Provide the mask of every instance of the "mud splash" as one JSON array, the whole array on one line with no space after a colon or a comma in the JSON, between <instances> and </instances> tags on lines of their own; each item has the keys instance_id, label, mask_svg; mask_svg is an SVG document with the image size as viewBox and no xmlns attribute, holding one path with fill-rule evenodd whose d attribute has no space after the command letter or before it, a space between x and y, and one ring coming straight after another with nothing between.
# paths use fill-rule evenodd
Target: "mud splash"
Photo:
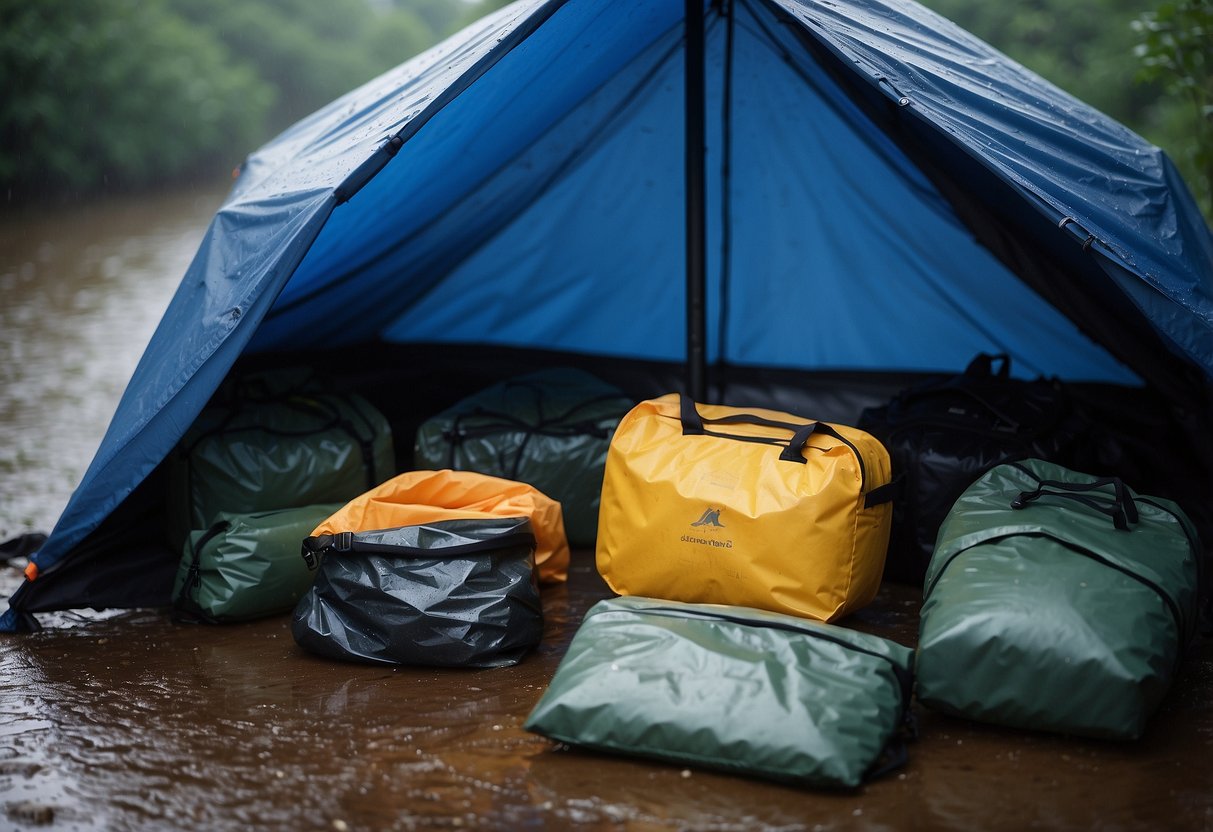
<instances>
[{"instance_id":1,"label":"mud splash","mask_svg":"<svg viewBox=\"0 0 1213 832\"><path fill-rule=\"evenodd\" d=\"M1213 826L1213 777L1206 762L1213 745L1213 649L1202 640L1144 740L1134 745L1090 742L975 726L918 709L921 732L907 768L851 793L812 792L736 777L567 750L520 729L546 685L586 609L608 593L586 552L577 554L569 586L545 592L547 629L542 646L517 667L483 671L381 668L324 661L301 653L290 636L287 616L223 627L174 624L161 610L44 615L48 629L35 635L0 639L0 797L7 822L20 828L107 829L408 829L426 828L643 830L1050 829L1207 829ZM911 644L917 628L917 593L886 586L875 604L848 623ZM3 596L18 583L9 569L0 583Z\"/></svg>"}]
</instances>

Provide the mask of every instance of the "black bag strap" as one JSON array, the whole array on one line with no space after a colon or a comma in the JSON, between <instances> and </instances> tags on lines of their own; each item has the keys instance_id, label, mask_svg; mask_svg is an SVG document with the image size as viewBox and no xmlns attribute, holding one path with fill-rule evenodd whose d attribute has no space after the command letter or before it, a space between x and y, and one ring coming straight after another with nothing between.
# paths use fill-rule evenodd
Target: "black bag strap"
<instances>
[{"instance_id":1,"label":"black bag strap","mask_svg":"<svg viewBox=\"0 0 1213 832\"><path fill-rule=\"evenodd\" d=\"M869 508L900 499L903 495L905 479L900 475L895 477L888 482L869 491L864 496L864 509Z\"/></svg>"},{"instance_id":2,"label":"black bag strap","mask_svg":"<svg viewBox=\"0 0 1213 832\"><path fill-rule=\"evenodd\" d=\"M806 460L801 451L814 434L828 435L840 441L852 449L862 465L862 459L854 445L831 426L821 422L795 423L773 420L756 414L740 413L718 418L705 418L698 412L695 402L688 396L680 393L680 417L684 436L701 435L767 444L777 444L786 446L779 456L780 460L804 464ZM740 436L708 430L704 423L725 425L734 424L751 424L791 431L792 435L786 444L781 440L763 437Z\"/></svg>"},{"instance_id":3,"label":"black bag strap","mask_svg":"<svg viewBox=\"0 0 1213 832\"><path fill-rule=\"evenodd\" d=\"M384 473L375 470L375 454L374 450L375 428L369 417L355 403L350 406L361 426L346 418L327 396L318 394L292 393L271 399L235 397L227 406L223 417L217 425L196 435L188 444L182 443L178 450L189 465L193 450L205 440L231 432L252 432L261 431L275 436L304 437L336 428L345 433L358 445L362 458L368 490L379 484ZM245 404L266 405L278 405L302 414L319 418L319 424L298 430L280 430L267 428L257 423L233 429L230 424L244 414Z\"/></svg>"},{"instance_id":4,"label":"black bag strap","mask_svg":"<svg viewBox=\"0 0 1213 832\"><path fill-rule=\"evenodd\" d=\"M751 424L784 429L795 432L807 426L803 423L795 423L773 420L754 414L740 413L715 419L705 418L698 412L696 404L693 399L684 394L680 394L680 417L683 429L683 435L704 435L708 433L704 427L704 423L717 424Z\"/></svg>"},{"instance_id":5,"label":"black bag strap","mask_svg":"<svg viewBox=\"0 0 1213 832\"><path fill-rule=\"evenodd\" d=\"M211 540L231 527L230 521L220 521L209 528L197 540L190 545L191 562L180 590L175 600L173 616L175 620L191 623L203 622L216 623L214 618L206 614L198 602L194 592L201 586L200 565L201 552Z\"/></svg>"},{"instance_id":6,"label":"black bag strap","mask_svg":"<svg viewBox=\"0 0 1213 832\"><path fill-rule=\"evenodd\" d=\"M1041 497L1049 496L1071 499L1111 517L1115 528L1122 531L1129 531L1129 525L1139 523L1139 513L1135 502L1127 487L1119 477L1104 477L1085 483L1075 483L1053 480L1040 480L1035 490L1021 492L1010 504L1013 509L1022 509ZM1102 490L1112 486L1112 495Z\"/></svg>"},{"instance_id":7,"label":"black bag strap","mask_svg":"<svg viewBox=\"0 0 1213 832\"><path fill-rule=\"evenodd\" d=\"M1009 379L1011 370L1011 357L1005 353L988 354L979 352L970 362L962 374L970 378L979 376L988 378L995 376L1000 379ZM993 369L993 365L996 361L1001 363L996 374Z\"/></svg>"}]
</instances>

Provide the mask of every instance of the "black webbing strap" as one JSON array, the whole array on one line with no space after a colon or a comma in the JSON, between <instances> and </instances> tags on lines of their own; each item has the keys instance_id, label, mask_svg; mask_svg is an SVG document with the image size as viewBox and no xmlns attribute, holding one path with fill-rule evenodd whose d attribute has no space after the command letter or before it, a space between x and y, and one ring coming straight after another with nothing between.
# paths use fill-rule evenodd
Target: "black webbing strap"
<instances>
[{"instance_id":1,"label":"black webbing strap","mask_svg":"<svg viewBox=\"0 0 1213 832\"><path fill-rule=\"evenodd\" d=\"M212 539L229 529L231 525L229 521L220 521L212 526L194 542L191 543L191 562L180 590L174 604L174 618L185 621L201 621L214 622L213 618L205 613L194 594L201 584L200 569L201 552Z\"/></svg>"},{"instance_id":2,"label":"black webbing strap","mask_svg":"<svg viewBox=\"0 0 1213 832\"><path fill-rule=\"evenodd\" d=\"M802 423L798 424L773 420L754 414L740 413L718 418L704 418L698 411L693 399L683 393L680 397L680 418L684 435L703 435L766 444L786 446L779 456L781 460L802 463L806 461L801 451L814 433L830 435L846 442L831 426L818 422ZM774 438L741 436L711 431L705 428L705 423L722 425L737 424L750 424L787 430L793 434L787 442Z\"/></svg>"},{"instance_id":3,"label":"black webbing strap","mask_svg":"<svg viewBox=\"0 0 1213 832\"><path fill-rule=\"evenodd\" d=\"M897 476L884 485L872 489L864 495L864 509L869 508L891 502L900 498L905 480L902 476Z\"/></svg>"},{"instance_id":4,"label":"black webbing strap","mask_svg":"<svg viewBox=\"0 0 1213 832\"><path fill-rule=\"evenodd\" d=\"M836 439L852 451L859 467L861 482L866 484L866 468L863 457L856 446L830 425L824 422L792 423L777 421L753 414L735 414L718 418L704 418L698 411L694 400L685 394L680 394L680 418L684 436L702 435L763 444L785 446L780 455L781 460L804 464L808 462L801 452L814 434L826 435ZM751 424L793 431L793 436L786 442L777 438L742 436L711 431L704 427L705 423L712 424Z\"/></svg>"},{"instance_id":5,"label":"black webbing strap","mask_svg":"<svg viewBox=\"0 0 1213 832\"><path fill-rule=\"evenodd\" d=\"M1010 504L1013 509L1024 509L1032 502L1042 497L1058 497L1075 501L1112 518L1115 528L1122 531L1129 531L1129 525L1139 523L1139 512L1131 494L1121 479L1117 477L1105 477L1086 483L1075 483L1052 480L1039 480L1036 490L1021 492ZM1113 494L1108 494L1101 489L1112 486Z\"/></svg>"}]
</instances>

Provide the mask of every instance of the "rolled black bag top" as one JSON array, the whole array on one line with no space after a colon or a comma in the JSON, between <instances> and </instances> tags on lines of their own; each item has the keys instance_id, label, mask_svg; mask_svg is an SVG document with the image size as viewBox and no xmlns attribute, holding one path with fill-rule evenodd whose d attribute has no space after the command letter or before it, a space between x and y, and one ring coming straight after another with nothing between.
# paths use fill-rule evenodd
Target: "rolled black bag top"
<instances>
[{"instance_id":1,"label":"rolled black bag top","mask_svg":"<svg viewBox=\"0 0 1213 832\"><path fill-rule=\"evenodd\" d=\"M593 547L597 530L599 498L607 452L613 431L633 403L617 388L584 371L571 368L557 368L522 376L488 387L423 423L418 430L415 449L416 466L470 471L527 483L561 503L566 534L572 546Z\"/></svg>"},{"instance_id":2,"label":"rolled black bag top","mask_svg":"<svg viewBox=\"0 0 1213 832\"><path fill-rule=\"evenodd\" d=\"M912 651L891 641L831 625L752 608L672 602L633 596L600 601L587 614L547 689L528 717L523 728L551 739L586 748L720 770L807 786L853 787L905 761L902 730L910 708Z\"/></svg>"},{"instance_id":3,"label":"rolled black bag top","mask_svg":"<svg viewBox=\"0 0 1213 832\"><path fill-rule=\"evenodd\" d=\"M1001 725L1104 738L1138 738L1171 684L1177 666L1196 627L1200 545L1191 522L1173 502L1138 494L1117 479L1091 477L1037 459L996 466L965 491L945 520L927 576L916 667L919 699L925 705L952 714Z\"/></svg>"},{"instance_id":4,"label":"rolled black bag top","mask_svg":"<svg viewBox=\"0 0 1213 832\"><path fill-rule=\"evenodd\" d=\"M906 389L885 406L864 410L857 425L877 437L887 447L901 492L894 502L891 533L884 579L920 586L933 552L940 524L962 491L983 473L999 463L1016 459L1039 458L1066 464L1072 448L1087 422L1072 405L1066 390L1058 381L1040 378L1031 381L1012 378L1010 357L983 355L976 356L963 373Z\"/></svg>"},{"instance_id":5,"label":"rolled black bag top","mask_svg":"<svg viewBox=\"0 0 1213 832\"><path fill-rule=\"evenodd\" d=\"M347 532L305 539L302 556L317 571L314 583L295 608L291 631L297 643L308 652L329 658L372 663L484 668L514 665L542 639L543 621L534 556L535 538L528 518L502 518L446 521L374 531Z\"/></svg>"}]
</instances>

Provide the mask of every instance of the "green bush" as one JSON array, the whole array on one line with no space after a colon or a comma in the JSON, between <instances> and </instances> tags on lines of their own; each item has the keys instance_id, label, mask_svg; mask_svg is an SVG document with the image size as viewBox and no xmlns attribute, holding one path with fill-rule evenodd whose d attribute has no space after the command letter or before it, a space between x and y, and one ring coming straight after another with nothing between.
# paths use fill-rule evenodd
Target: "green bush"
<instances>
[{"instance_id":1,"label":"green bush","mask_svg":"<svg viewBox=\"0 0 1213 832\"><path fill-rule=\"evenodd\" d=\"M206 162L217 162L234 147L245 147L264 132L265 119L274 90L245 66L233 62L228 52L216 41L198 37L185 22L160 3L143 0L42 0L36 3L0 0L0 121L0 186L28 190L62 187L84 190L101 184L144 185L189 174ZM228 167L240 160L224 159Z\"/></svg>"},{"instance_id":2,"label":"green bush","mask_svg":"<svg viewBox=\"0 0 1213 832\"><path fill-rule=\"evenodd\" d=\"M361 0L0 0L0 159L0 183L10 202L50 194L172 183L203 170L227 172L272 135L336 97L410 57L436 39L426 20L442 22L445 5L452 20L457 0L414 0L419 12Z\"/></svg>"},{"instance_id":3,"label":"green bush","mask_svg":"<svg viewBox=\"0 0 1213 832\"><path fill-rule=\"evenodd\" d=\"M1160 135L1185 139L1175 142L1177 163L1197 196L1207 217L1213 220L1213 0L1180 0L1162 3L1156 10L1143 14L1132 23L1139 40L1135 51L1141 63L1139 79L1162 84L1169 95L1169 105L1160 115Z\"/></svg>"}]
</instances>

